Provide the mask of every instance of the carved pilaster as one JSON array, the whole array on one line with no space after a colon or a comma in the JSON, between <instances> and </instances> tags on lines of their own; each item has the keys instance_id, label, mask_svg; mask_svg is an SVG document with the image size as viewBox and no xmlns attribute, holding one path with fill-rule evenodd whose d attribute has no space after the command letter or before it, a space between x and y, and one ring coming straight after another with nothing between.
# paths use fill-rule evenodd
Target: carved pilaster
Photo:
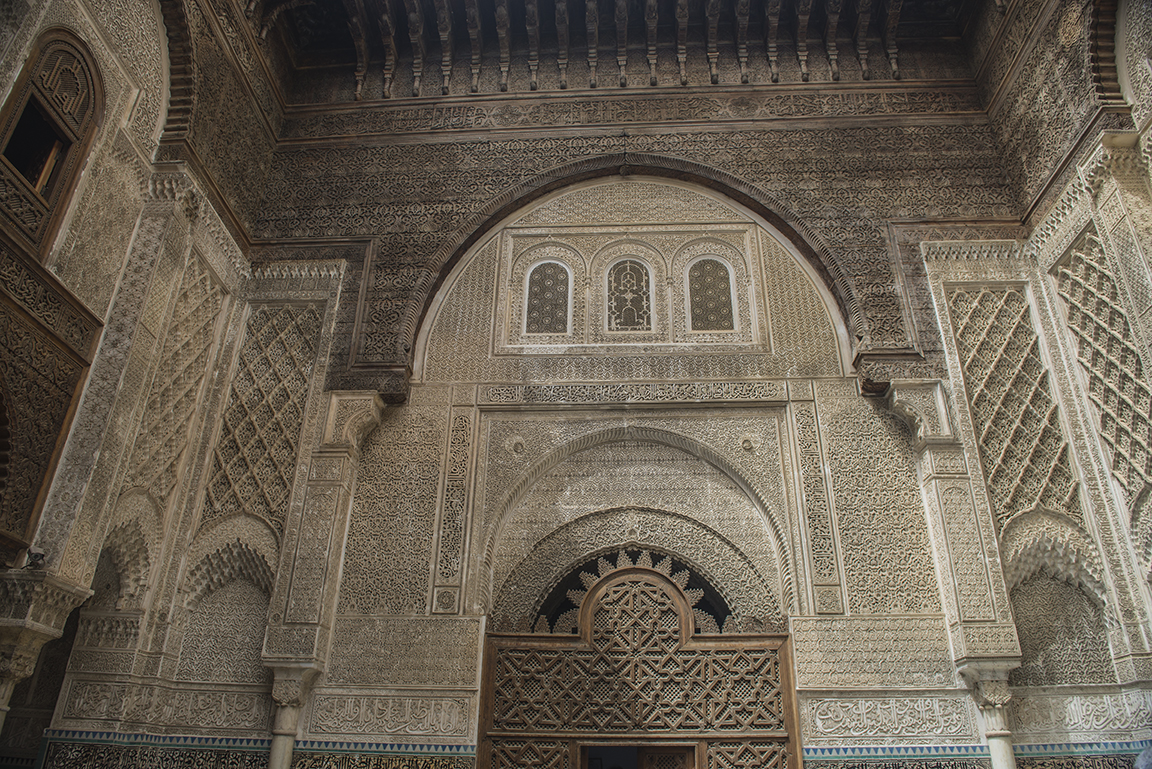
<instances>
[{"instance_id":1,"label":"carved pilaster","mask_svg":"<svg viewBox=\"0 0 1152 769\"><path fill-rule=\"evenodd\" d=\"M978 661L1014 666L1020 653L1014 626L998 613L994 596L1003 592L1003 574L999 568L991 568L999 561L988 561L989 548L985 546L977 516L977 487L972 477L965 447L954 426L944 385L938 380L896 380L891 383L886 394L889 407L906 418L914 432L914 449L917 455L922 494L926 502L929 526L945 611L949 623L954 658L960 666ZM987 543L994 553L994 543Z\"/></svg>"},{"instance_id":2,"label":"carved pilaster","mask_svg":"<svg viewBox=\"0 0 1152 769\"><path fill-rule=\"evenodd\" d=\"M378 394L370 392L333 392L328 395L327 410L316 446L307 462L308 476L303 512L295 535L293 568L280 570L270 604L270 618L262 657L265 664L274 671L273 699L276 705L270 767L288 769L301 713L315 680L325 666L339 588L339 579L362 439L379 423L384 405Z\"/></svg>"},{"instance_id":3,"label":"carved pilaster","mask_svg":"<svg viewBox=\"0 0 1152 769\"><path fill-rule=\"evenodd\" d=\"M264 663L272 668L313 664L323 666L336 599L347 521L351 508L361 440L379 421L384 404L376 393L333 392L329 396L328 409L319 444L308 459L308 480L299 528L294 534L294 556L292 569L281 569L273 591L270 619L263 654Z\"/></svg>"},{"instance_id":4,"label":"carved pilaster","mask_svg":"<svg viewBox=\"0 0 1152 769\"><path fill-rule=\"evenodd\" d=\"M1102 149L1093 155L1094 162L1082 168L1081 173L1092 188L1096 205L1096 220L1099 224L1101 239L1107 243L1109 252L1115 255L1117 271L1129 309L1129 317L1135 319L1134 328L1143 345L1142 356L1146 365L1152 356L1152 277L1147 266L1152 255L1152 232L1146 224L1152 216L1152 189L1149 185L1149 170L1136 144L1136 134L1112 133L1106 135Z\"/></svg>"}]
</instances>

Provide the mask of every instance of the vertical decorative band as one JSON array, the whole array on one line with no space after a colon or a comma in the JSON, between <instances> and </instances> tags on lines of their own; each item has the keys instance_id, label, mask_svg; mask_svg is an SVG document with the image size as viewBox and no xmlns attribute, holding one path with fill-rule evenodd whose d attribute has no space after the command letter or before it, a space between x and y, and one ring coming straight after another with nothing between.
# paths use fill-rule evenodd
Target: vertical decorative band
<instances>
[{"instance_id":1,"label":"vertical decorative band","mask_svg":"<svg viewBox=\"0 0 1152 769\"><path fill-rule=\"evenodd\" d=\"M445 482L441 507L436 575L437 588L433 600L433 611L439 613L451 613L456 611L458 590L442 589L442 586L458 586L461 580L465 524L467 509L467 491L471 449L473 420L470 409L454 409L451 417Z\"/></svg>"},{"instance_id":2,"label":"vertical decorative band","mask_svg":"<svg viewBox=\"0 0 1152 769\"><path fill-rule=\"evenodd\" d=\"M843 609L840 587L840 576L830 502L823 470L824 464L818 436L815 403L799 402L793 404L792 411L799 456L799 465L807 530L817 613L842 613Z\"/></svg>"}]
</instances>

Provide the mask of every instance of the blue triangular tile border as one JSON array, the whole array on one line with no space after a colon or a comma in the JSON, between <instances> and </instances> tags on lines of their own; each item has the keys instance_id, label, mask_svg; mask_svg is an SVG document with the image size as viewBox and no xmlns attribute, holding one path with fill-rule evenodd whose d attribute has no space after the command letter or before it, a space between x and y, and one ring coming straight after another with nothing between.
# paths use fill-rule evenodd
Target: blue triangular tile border
<instances>
[{"instance_id":1,"label":"blue triangular tile border","mask_svg":"<svg viewBox=\"0 0 1152 769\"><path fill-rule=\"evenodd\" d=\"M990 754L986 745L932 746L916 745L918 746L884 746L804 747L802 753L804 761L837 760L846 758L869 759L908 759L960 757L989 758Z\"/></svg>"},{"instance_id":2,"label":"blue triangular tile border","mask_svg":"<svg viewBox=\"0 0 1152 769\"><path fill-rule=\"evenodd\" d=\"M311 740L298 740L295 745L295 752L327 752L389 754L457 755L466 756L476 755L476 746L467 744L461 745L380 743L333 740L329 741Z\"/></svg>"},{"instance_id":3,"label":"blue triangular tile border","mask_svg":"<svg viewBox=\"0 0 1152 769\"><path fill-rule=\"evenodd\" d=\"M216 737L179 735L160 735L79 730L51 729L45 731L43 738L47 741L92 743L130 746L179 747L190 747L208 749L250 750L268 751L271 744L271 738Z\"/></svg>"},{"instance_id":4,"label":"blue triangular tile border","mask_svg":"<svg viewBox=\"0 0 1152 769\"><path fill-rule=\"evenodd\" d=\"M1098 755L1137 754L1148 748L1152 747L1152 739L1136 741L1107 741L1075 743L1027 744L1014 744L1013 749L1015 755L1032 757L1081 755Z\"/></svg>"}]
</instances>

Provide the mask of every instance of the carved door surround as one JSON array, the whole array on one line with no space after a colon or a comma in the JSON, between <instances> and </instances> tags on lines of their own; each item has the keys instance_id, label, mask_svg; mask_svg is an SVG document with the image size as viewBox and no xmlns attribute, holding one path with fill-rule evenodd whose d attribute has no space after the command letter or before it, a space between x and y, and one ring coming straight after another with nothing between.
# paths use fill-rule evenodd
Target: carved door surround
<instances>
[{"instance_id":1,"label":"carved door surround","mask_svg":"<svg viewBox=\"0 0 1152 769\"><path fill-rule=\"evenodd\" d=\"M521 767L561 769L586 766L589 745L638 746L641 766L672 766L705 769L753 765L787 769L800 769L801 763L789 638L785 635L705 635L694 632L692 603L675 581L655 570L639 566L609 572L589 588L579 607L578 634L488 634L486 643L482 689L483 736L479 752L479 769Z\"/></svg>"}]
</instances>

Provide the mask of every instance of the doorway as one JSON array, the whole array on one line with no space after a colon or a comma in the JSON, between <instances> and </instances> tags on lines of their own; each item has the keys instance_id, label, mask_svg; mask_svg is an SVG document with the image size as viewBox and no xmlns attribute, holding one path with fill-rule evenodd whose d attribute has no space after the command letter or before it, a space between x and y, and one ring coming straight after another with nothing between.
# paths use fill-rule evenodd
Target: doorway
<instances>
[{"instance_id":1,"label":"doorway","mask_svg":"<svg viewBox=\"0 0 1152 769\"><path fill-rule=\"evenodd\" d=\"M636 566L608 573L589 588L580 605L576 634L488 635L485 652L483 693L484 737L478 758L480 769L726 769L751 765L785 769L800 768L787 635L697 634L692 605L679 585L657 570Z\"/></svg>"},{"instance_id":2,"label":"doorway","mask_svg":"<svg viewBox=\"0 0 1152 769\"><path fill-rule=\"evenodd\" d=\"M695 755L697 747L693 745L680 746L654 745L595 744L583 746L581 765L582 769L696 769Z\"/></svg>"}]
</instances>

